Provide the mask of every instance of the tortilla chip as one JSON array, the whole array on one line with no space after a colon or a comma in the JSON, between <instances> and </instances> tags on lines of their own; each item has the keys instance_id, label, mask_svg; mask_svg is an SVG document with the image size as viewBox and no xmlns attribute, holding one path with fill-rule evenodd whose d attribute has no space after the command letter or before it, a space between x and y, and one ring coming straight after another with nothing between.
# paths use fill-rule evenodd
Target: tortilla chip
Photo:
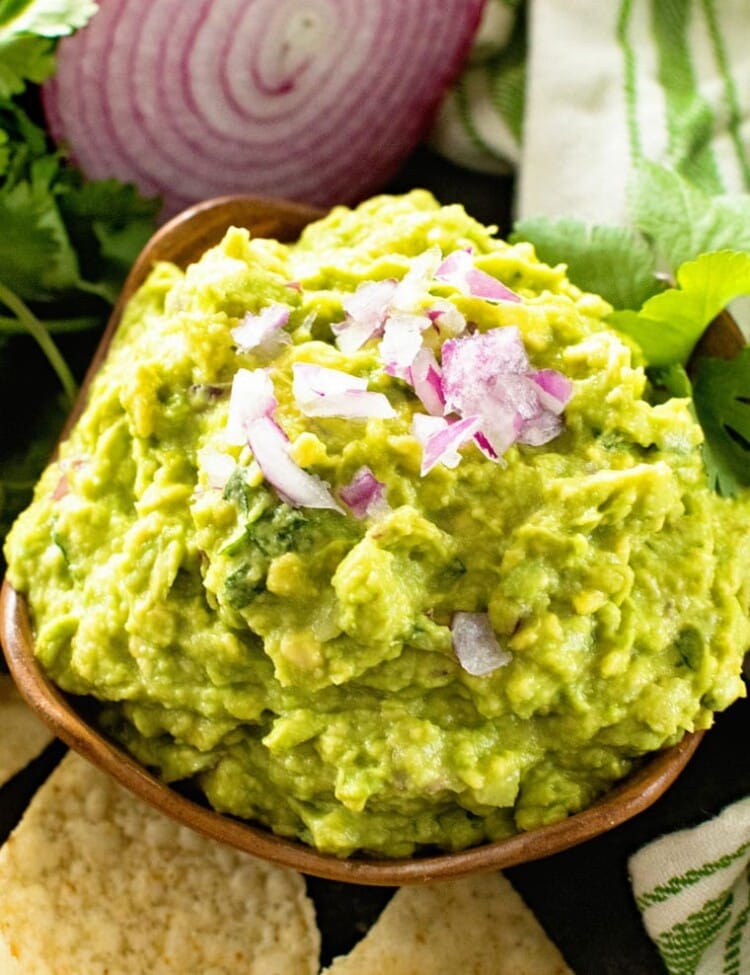
<instances>
[{"instance_id":1,"label":"tortilla chip","mask_svg":"<svg viewBox=\"0 0 750 975\"><path fill-rule=\"evenodd\" d=\"M323 975L486 975L572 975L571 971L532 913L503 875L495 873L421 887L402 888L395 895L364 939L346 956L335 959Z\"/></svg>"},{"instance_id":2,"label":"tortilla chip","mask_svg":"<svg viewBox=\"0 0 750 975\"><path fill-rule=\"evenodd\" d=\"M10 676L6 674L0 674L0 785L5 783L43 751L52 740L54 736L25 703Z\"/></svg>"},{"instance_id":3,"label":"tortilla chip","mask_svg":"<svg viewBox=\"0 0 750 975\"><path fill-rule=\"evenodd\" d=\"M74 753L68 754L35 796L21 822L0 852L0 940L5 942L5 956L0 948L0 971L5 975L187 975L313 975L318 971L320 943L312 902L306 896L303 878L295 872L268 864L201 836L161 815Z\"/></svg>"}]
</instances>

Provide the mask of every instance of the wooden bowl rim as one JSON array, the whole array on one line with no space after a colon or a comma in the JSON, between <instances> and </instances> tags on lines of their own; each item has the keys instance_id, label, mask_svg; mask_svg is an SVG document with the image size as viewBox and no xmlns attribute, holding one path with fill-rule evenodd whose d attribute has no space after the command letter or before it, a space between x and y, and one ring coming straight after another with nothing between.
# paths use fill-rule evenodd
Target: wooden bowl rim
<instances>
[{"instance_id":1,"label":"wooden bowl rim","mask_svg":"<svg viewBox=\"0 0 750 975\"><path fill-rule=\"evenodd\" d=\"M85 720L76 710L75 701L59 690L45 675L33 652L33 634L26 601L5 579L0 592L0 637L11 674L27 703L64 743L113 777L127 789L173 819L205 835L260 858L327 880L370 885L393 886L425 883L513 866L561 852L614 828L651 806L679 776L700 744L704 731L687 734L676 744L653 754L634 772L588 808L557 822L461 851L392 859L353 856L344 859L320 852L297 841L275 835L265 827L220 814L167 786ZM84 408L88 387L104 358L128 300L157 260L174 260L182 266L219 240L229 225L249 227L254 235L292 240L307 223L323 215L321 210L291 201L245 196L228 196L206 201L173 218L154 235L132 268L89 367L79 395L59 439L63 439Z\"/></svg>"}]
</instances>

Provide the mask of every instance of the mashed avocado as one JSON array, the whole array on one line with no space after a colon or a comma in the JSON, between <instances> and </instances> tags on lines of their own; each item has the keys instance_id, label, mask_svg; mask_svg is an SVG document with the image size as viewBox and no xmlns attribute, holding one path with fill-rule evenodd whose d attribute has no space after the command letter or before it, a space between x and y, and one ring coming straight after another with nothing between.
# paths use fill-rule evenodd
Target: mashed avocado
<instances>
[{"instance_id":1,"label":"mashed avocado","mask_svg":"<svg viewBox=\"0 0 750 975\"><path fill-rule=\"evenodd\" d=\"M186 271L162 263L131 302L81 418L6 541L10 582L29 597L38 657L51 678L67 691L99 698L101 726L168 781L195 780L213 806L342 856L358 850L399 857L427 845L454 850L554 821L586 806L648 753L710 724L714 713L744 694L740 662L750 642L750 498L722 498L709 490L701 456L702 435L685 399L658 401L649 387L637 349L602 323L609 306L572 286L563 269L539 264L528 244L507 245L455 206L441 207L425 191L335 209L288 247L235 229Z\"/></svg>"}]
</instances>

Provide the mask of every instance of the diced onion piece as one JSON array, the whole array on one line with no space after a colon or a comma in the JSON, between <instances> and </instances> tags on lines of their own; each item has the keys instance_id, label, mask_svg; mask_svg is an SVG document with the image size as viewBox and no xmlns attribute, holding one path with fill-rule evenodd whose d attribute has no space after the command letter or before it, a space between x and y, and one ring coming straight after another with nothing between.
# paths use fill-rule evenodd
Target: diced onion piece
<instances>
[{"instance_id":1,"label":"diced onion piece","mask_svg":"<svg viewBox=\"0 0 750 975\"><path fill-rule=\"evenodd\" d=\"M413 361L408 371L408 378L416 394L430 415L440 416L444 413L445 401L443 390L441 370L433 352L427 346L422 346Z\"/></svg>"},{"instance_id":2,"label":"diced onion piece","mask_svg":"<svg viewBox=\"0 0 750 975\"><path fill-rule=\"evenodd\" d=\"M423 477L438 463L450 468L457 466L460 461L459 448L474 436L481 424L481 417L474 416L451 422L442 417L420 414L415 414L412 423L413 434L422 446L422 459L420 472Z\"/></svg>"},{"instance_id":3,"label":"diced onion piece","mask_svg":"<svg viewBox=\"0 0 750 975\"><path fill-rule=\"evenodd\" d=\"M66 473L62 473L51 495L52 501L57 501L61 500L69 494L70 490L70 484Z\"/></svg>"},{"instance_id":4,"label":"diced onion piece","mask_svg":"<svg viewBox=\"0 0 750 975\"><path fill-rule=\"evenodd\" d=\"M397 312L388 316L385 323L383 335L380 345L380 354L385 364L385 369L388 374L402 378L408 378L408 372L422 346L422 333L432 325L428 316L404 312Z\"/></svg>"},{"instance_id":5,"label":"diced onion piece","mask_svg":"<svg viewBox=\"0 0 750 975\"><path fill-rule=\"evenodd\" d=\"M408 271L398 283L391 300L391 307L398 311L410 311L414 309L432 284L436 269L440 265L442 256L439 246L435 245L415 257L412 262Z\"/></svg>"},{"instance_id":6,"label":"diced onion piece","mask_svg":"<svg viewBox=\"0 0 750 975\"><path fill-rule=\"evenodd\" d=\"M274 303L265 307L258 313L246 313L240 325L231 330L231 335L241 352L256 350L271 355L275 355L283 345L291 342L291 337L285 332L281 331L289 320L289 307L280 303Z\"/></svg>"},{"instance_id":7,"label":"diced onion piece","mask_svg":"<svg viewBox=\"0 0 750 975\"><path fill-rule=\"evenodd\" d=\"M327 484L318 477L302 469L292 460L289 450L289 441L284 432L270 416L262 416L249 423L247 431L247 442L265 478L276 490L283 500L294 506L329 509L343 513L343 510L333 497Z\"/></svg>"},{"instance_id":8,"label":"diced onion piece","mask_svg":"<svg viewBox=\"0 0 750 975\"><path fill-rule=\"evenodd\" d=\"M247 441L247 433L250 423L263 416L271 416L277 404L271 379L265 369L249 370L240 368L235 375L232 383L225 436L226 442L231 445L244 445Z\"/></svg>"},{"instance_id":9,"label":"diced onion piece","mask_svg":"<svg viewBox=\"0 0 750 975\"><path fill-rule=\"evenodd\" d=\"M496 461L498 460L498 455L483 432L480 430L474 435L474 441L482 453L491 460Z\"/></svg>"},{"instance_id":10,"label":"diced onion piece","mask_svg":"<svg viewBox=\"0 0 750 975\"><path fill-rule=\"evenodd\" d=\"M516 439L523 421L509 385L528 370L528 358L518 329L510 326L464 336L444 343L442 351L443 387L446 413L455 412L460 416L477 415L482 417L481 432L495 454L500 457Z\"/></svg>"},{"instance_id":11,"label":"diced onion piece","mask_svg":"<svg viewBox=\"0 0 750 975\"><path fill-rule=\"evenodd\" d=\"M465 612L456 612L453 616L451 627L454 651L461 666L471 676L485 676L508 664L512 658L510 652L501 647L493 630L487 613Z\"/></svg>"},{"instance_id":12,"label":"diced onion piece","mask_svg":"<svg viewBox=\"0 0 750 975\"><path fill-rule=\"evenodd\" d=\"M317 417L370 418L393 418L396 414L385 394L367 391L367 380L341 371L308 363L293 363L293 394L298 407L306 416Z\"/></svg>"},{"instance_id":13,"label":"diced onion piece","mask_svg":"<svg viewBox=\"0 0 750 975\"><path fill-rule=\"evenodd\" d=\"M454 338L466 331L467 325L466 318L455 306L452 302L442 299L434 299L426 313L442 338Z\"/></svg>"},{"instance_id":14,"label":"diced onion piece","mask_svg":"<svg viewBox=\"0 0 750 975\"><path fill-rule=\"evenodd\" d=\"M537 415L528 418L523 421L517 437L519 442L532 446L540 446L550 441L559 435L563 429L563 422L560 416L549 411L541 410Z\"/></svg>"},{"instance_id":15,"label":"diced onion piece","mask_svg":"<svg viewBox=\"0 0 750 975\"><path fill-rule=\"evenodd\" d=\"M435 271L436 278L452 285L459 290L471 296L491 301L498 301L521 302L520 296L508 288L494 277L475 267L473 256L466 250L456 250L447 256Z\"/></svg>"},{"instance_id":16,"label":"diced onion piece","mask_svg":"<svg viewBox=\"0 0 750 975\"><path fill-rule=\"evenodd\" d=\"M360 284L356 290L344 300L343 305L346 316L344 321L336 324L332 327L338 348L347 355L353 354L372 338L381 334L390 308L390 304L397 286L397 281L392 278L378 281L368 281Z\"/></svg>"},{"instance_id":17,"label":"diced onion piece","mask_svg":"<svg viewBox=\"0 0 750 975\"><path fill-rule=\"evenodd\" d=\"M561 372L551 369L544 369L536 372L531 377L540 389L539 398L545 408L560 415L568 402L572 394L573 388L571 380Z\"/></svg>"},{"instance_id":18,"label":"diced onion piece","mask_svg":"<svg viewBox=\"0 0 750 975\"><path fill-rule=\"evenodd\" d=\"M226 484L237 465L236 460L230 455L211 447L204 447L197 453L200 466L205 475L207 485L216 490L223 490Z\"/></svg>"},{"instance_id":19,"label":"diced onion piece","mask_svg":"<svg viewBox=\"0 0 750 975\"><path fill-rule=\"evenodd\" d=\"M345 485L339 489L339 495L341 499L358 519L362 519L370 515L374 515L389 510L385 497L385 484L376 478L369 467L363 466L355 474L349 484Z\"/></svg>"},{"instance_id":20,"label":"diced onion piece","mask_svg":"<svg viewBox=\"0 0 750 975\"><path fill-rule=\"evenodd\" d=\"M163 193L169 215L192 203L227 194L251 192L262 197L282 196L324 206L359 201L383 187L422 138L446 90L464 63L485 3L481 0L220 0L106 0L86 27L59 43L55 77L44 86L44 105L50 130L89 178L113 178L136 183L144 194Z\"/></svg>"},{"instance_id":21,"label":"diced onion piece","mask_svg":"<svg viewBox=\"0 0 750 975\"><path fill-rule=\"evenodd\" d=\"M509 326L464 336L444 342L442 350L443 387L446 413L456 412L459 416L478 415L482 417L480 447L487 456L501 456L516 440L536 447L558 436L562 428L561 413L572 391L572 385L568 379L552 370L532 371L520 333L516 327Z\"/></svg>"}]
</instances>

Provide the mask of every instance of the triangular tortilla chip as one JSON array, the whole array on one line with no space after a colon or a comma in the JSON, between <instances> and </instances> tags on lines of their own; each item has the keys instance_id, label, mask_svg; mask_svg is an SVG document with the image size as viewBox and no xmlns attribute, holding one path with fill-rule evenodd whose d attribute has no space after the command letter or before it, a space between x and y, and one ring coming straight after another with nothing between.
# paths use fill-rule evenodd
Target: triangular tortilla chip
<instances>
[{"instance_id":1,"label":"triangular tortilla chip","mask_svg":"<svg viewBox=\"0 0 750 975\"><path fill-rule=\"evenodd\" d=\"M5 957L0 949L0 971L5 975L162 975L314 975L319 966L319 934L302 875L258 860L201 836L156 812L76 754L69 753L34 797L22 821L0 851L0 939L5 945Z\"/></svg>"},{"instance_id":2,"label":"triangular tortilla chip","mask_svg":"<svg viewBox=\"0 0 750 975\"><path fill-rule=\"evenodd\" d=\"M44 750L54 737L50 731L35 715L23 700L10 676L6 674L0 674L0 786L6 782Z\"/></svg>"},{"instance_id":3,"label":"triangular tortilla chip","mask_svg":"<svg viewBox=\"0 0 750 975\"><path fill-rule=\"evenodd\" d=\"M348 955L336 959L323 975L486 975L572 975L571 971L530 910L503 875L494 873L420 887L403 888L397 892L373 927Z\"/></svg>"}]
</instances>

